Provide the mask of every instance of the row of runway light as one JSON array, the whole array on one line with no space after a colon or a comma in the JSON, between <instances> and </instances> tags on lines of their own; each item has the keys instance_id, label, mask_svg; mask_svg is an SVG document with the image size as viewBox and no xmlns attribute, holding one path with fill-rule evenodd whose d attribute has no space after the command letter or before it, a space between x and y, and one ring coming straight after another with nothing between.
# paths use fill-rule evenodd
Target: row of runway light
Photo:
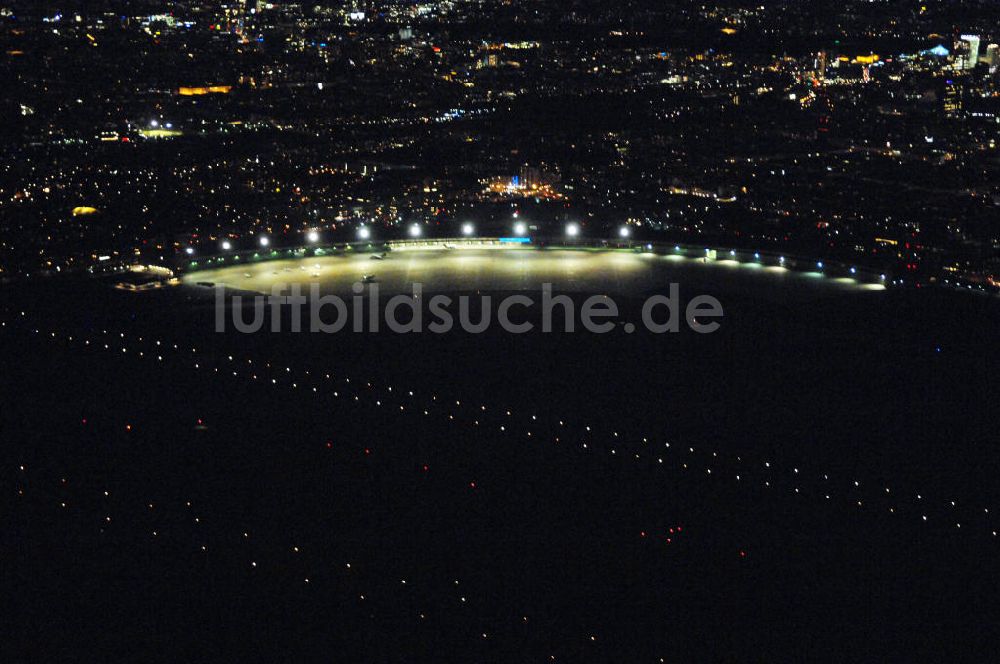
<instances>
[{"instance_id":1,"label":"row of runway light","mask_svg":"<svg viewBox=\"0 0 1000 664\"><path fill-rule=\"evenodd\" d=\"M189 547L204 558L200 571L207 571L209 561L230 565L254 581L269 573L288 579L297 578L296 584L311 604L317 601L314 592L346 593L353 598L355 607L373 620L382 620L386 614L396 614L418 625L434 625L436 620L464 622L460 636L487 644L510 634L514 626L532 630L536 619L524 610L502 622L487 623L493 607L489 596L461 580L461 574L444 575L438 572L435 579L426 579L426 570L418 569L390 575L353 553L332 561L329 552L314 543L301 531L295 539L285 539L287 532L270 529L233 524L229 514L212 513L193 500L175 501L148 498L131 504L121 501L119 488L110 483L95 489L92 481L70 482L68 472L59 477L44 477L23 464L18 466L18 503L37 497L43 507L55 508L46 525L60 525L59 517L73 516L85 519L102 535L113 532L116 544L121 547L129 530L121 524L133 525L135 544L151 547L166 555L177 555L177 544ZM596 644L601 630L593 629L579 634L578 643L565 646L567 653ZM664 534L641 532L640 538L663 539L669 544L682 527L663 527ZM97 520L83 512L82 505L95 504ZM549 661L557 661L564 648L549 648ZM650 661L665 662L665 658L654 656ZM182 562L191 558L182 554Z\"/></svg>"},{"instance_id":2,"label":"row of runway light","mask_svg":"<svg viewBox=\"0 0 1000 664\"><path fill-rule=\"evenodd\" d=\"M47 478L22 462L17 469L17 495L21 502L37 497L43 507L54 508L56 512L46 525L59 524L58 516L69 515L87 519L100 534L113 533L120 546L132 525L135 543L163 547L162 553L176 553L172 545L183 544L203 556L206 563L228 554L238 572L245 572L256 578L269 572L291 578L296 569L299 588L352 593L358 607L368 611L368 604L379 604L382 611L406 612L403 616L423 624L448 614L475 612L480 607L491 608L479 598L476 587L464 585L456 573L421 583L419 579L424 570L412 570L381 579L373 589L366 589L364 583L377 573L369 561L359 560L357 551L333 561L328 551L313 543L305 532L299 531L294 539L287 539L287 531L269 528L256 528L244 521L233 523L232 514L213 513L191 498L180 503L160 497L125 503L118 497L124 492L106 478L103 486L94 478L70 481L73 472L63 471ZM487 624L479 618L477 640L491 640L496 633L509 633L510 625ZM663 526L665 542L682 530L680 526ZM125 430L131 441L141 440L142 432L128 425ZM580 643L594 643L598 637L592 631L580 636ZM521 613L519 624L526 627L530 621L526 611ZM86 430L90 428L91 422L84 417L79 424ZM83 511L88 505L95 509L90 515ZM647 531L642 531L640 537L647 538Z\"/></svg>"},{"instance_id":3,"label":"row of runway light","mask_svg":"<svg viewBox=\"0 0 1000 664\"><path fill-rule=\"evenodd\" d=\"M753 487L797 499L812 497L890 514L918 516L925 526L955 530L979 532L982 525L967 521L976 512L991 520L991 509L962 510L962 521L956 515L961 511L955 501L932 501L927 495L896 495L888 486L858 479L847 482L793 467L782 470L768 460L754 460L724 452L702 451L636 437L631 444L613 428L598 435L591 426L547 417L433 395L424 395L314 370L293 370L291 366L275 366L270 362L208 352L162 340L106 330L78 336L27 328L38 337L93 351L136 357L158 364L169 362L221 380L230 377L294 393L309 391L355 405L365 405L396 416L441 417L452 425L502 433L528 443L553 443L624 462L631 460L667 471L700 475L707 482L732 480L745 489ZM286 570L306 552L316 550L306 538L268 542L267 550L255 545L254 529L244 524L226 523L186 502L187 517L180 513L180 520L188 519L196 530L191 544L203 553L241 543L246 548L236 550L237 566L252 574ZM475 589L461 587L457 575L423 588L404 574L392 584L398 594L379 598L389 606L397 606L396 600L431 591L418 604L436 603L434 612L416 608L411 618L421 623L438 614L472 609L477 603ZM336 565L314 557L301 566L301 587L351 587L361 607L376 599L375 593L358 587L357 561L341 559ZM669 544L682 527L672 526L663 533L641 530L635 537ZM509 630L511 626L493 622L474 634L474 639L488 641ZM148 528L146 541L155 542L180 533L164 524ZM109 503L99 525L102 531L117 521ZM599 628L579 634L580 642L593 644L599 640ZM71 509L68 496L52 506L61 510ZM465 488L471 495L481 487L473 480ZM745 549L734 550L733 557L747 558ZM148 511L160 511L157 502L149 500ZM108 501L115 489L109 486L102 493ZM528 624L529 616L523 614L517 622ZM0 328L8 328L13 321L4 320ZM27 469L22 465L18 471L27 478Z\"/></svg>"},{"instance_id":4,"label":"row of runway light","mask_svg":"<svg viewBox=\"0 0 1000 664\"><path fill-rule=\"evenodd\" d=\"M525 222L516 222L511 228L514 237L527 237L529 229ZM368 241L374 239L372 231L368 226L360 226L356 232L357 239L361 241ZM565 226L565 235L569 238L579 237L581 229L577 223L570 223ZM319 244L323 238L318 230L311 230L306 233L306 239L309 245ZM419 224L411 224L407 230L408 237L419 238L423 236L423 226ZM463 237L472 237L476 232L476 228L473 223L466 222L461 225L461 233ZM261 235L257 237L257 244L262 248L268 248L271 244L270 236ZM232 240L226 239L221 242L219 246L222 251L229 252L235 248ZM619 238L629 238L632 230L627 226L620 226L617 232ZM196 251L194 246L188 245L184 250L189 257L195 255Z\"/></svg>"},{"instance_id":5,"label":"row of runway light","mask_svg":"<svg viewBox=\"0 0 1000 664\"><path fill-rule=\"evenodd\" d=\"M769 491L782 489L799 498L811 497L825 502L837 499L858 509L873 507L893 515L911 516L919 522L936 524L967 532L970 521L996 538L1000 525L992 522L997 511L988 507L959 509L957 500L932 500L923 492L902 495L891 491L889 486L868 480L835 480L829 473L803 472L798 465L782 470L769 459L751 459L748 454L713 450L696 452L691 445L685 450L668 442L652 442L660 436L623 435L611 424L602 434L589 424L573 423L554 414L541 418L537 414L515 413L513 409L497 405L477 404L431 394L430 398L391 386L380 388L374 382L353 380L347 376L277 367L266 361L241 360L232 355L219 366L210 366L214 355L190 348L192 359L185 362L196 371L245 379L258 384L328 395L337 400L362 403L397 414L439 417L450 423L505 436L515 436L527 441L577 445L583 450L646 462L661 466L672 456L681 470L703 473L706 477L728 477L746 488L753 486ZM85 347L165 362L171 355L176 358L188 353L178 344L136 337L134 344L147 344L146 349L129 348L129 338L124 332L114 333L102 330L103 340L42 331L34 327L34 334L81 344Z\"/></svg>"},{"instance_id":6,"label":"row of runway light","mask_svg":"<svg viewBox=\"0 0 1000 664\"><path fill-rule=\"evenodd\" d=\"M235 524L231 516L211 512L192 498L180 503L149 497L127 505L116 498L123 492L111 482L70 481L70 471L43 478L22 462L18 466L18 497L23 501L35 496L56 513L88 519L101 534L114 532L120 545L129 525L134 528L135 542L171 554L178 542L213 561L226 553L237 571L246 572L252 579L268 573L291 577L296 569L298 588L352 593L358 609L377 602L382 611L395 611L419 624L432 623L435 618L459 618L477 625L477 629L463 629L463 637L486 643L510 634L513 626L530 629L536 622L530 611L522 611L501 622L486 623L492 609L477 587L460 581L460 572L421 581L422 569L381 579L371 588L366 588L373 575L382 575L354 552L335 561L302 531L290 540L286 530L254 527L245 519ZM202 362L213 355L173 343L104 330L81 336L44 333L37 327L30 332L47 340L65 342L77 348L143 358L160 364L176 358L186 365L195 357L194 369L209 370ZM332 395L358 405L365 396L377 406L390 406L382 400L395 393L390 386L382 396L370 382L363 385L327 374L313 374L327 382L346 384ZM671 546L685 530L681 525L669 521L636 532L635 537L651 546ZM280 367L247 358L246 365L258 372L271 371L270 384L280 389L306 388L290 367ZM571 652L603 642L601 626L595 625L579 634L577 643L552 648L549 660L554 661L562 650ZM231 355L219 357L223 370L217 366L208 373L222 380L232 367L244 367L243 361ZM434 394L429 402L417 405L427 417L434 406L444 407L444 401ZM126 423L124 433L140 441L143 428ZM457 489L473 496L479 487L475 479ZM79 424L87 431L95 423L84 416ZM246 378L248 373L233 371L232 376ZM745 558L745 552L740 548L733 558ZM83 511L88 504L96 510L90 514ZM428 465L421 465L419 472L428 473ZM373 447L363 449L366 456L374 452ZM505 411L504 422L515 416ZM420 400L411 391L409 401ZM651 661L664 662L664 658L654 656ZM325 448L333 448L333 440L328 440ZM50 479L51 491L42 487ZM3 320L0 328L12 328ZM454 414L447 421L456 423Z\"/></svg>"}]
</instances>

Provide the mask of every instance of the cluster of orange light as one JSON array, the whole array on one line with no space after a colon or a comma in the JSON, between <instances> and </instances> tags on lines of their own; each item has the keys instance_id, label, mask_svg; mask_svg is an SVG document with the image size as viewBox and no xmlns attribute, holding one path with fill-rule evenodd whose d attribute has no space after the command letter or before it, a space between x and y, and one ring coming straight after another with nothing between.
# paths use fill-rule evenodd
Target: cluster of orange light
<instances>
[{"instance_id":1,"label":"cluster of orange light","mask_svg":"<svg viewBox=\"0 0 1000 664\"><path fill-rule=\"evenodd\" d=\"M210 94L227 94L231 92L233 86L227 85L216 85L214 86L207 86L191 87L183 86L178 88L178 94L181 96L198 96Z\"/></svg>"}]
</instances>

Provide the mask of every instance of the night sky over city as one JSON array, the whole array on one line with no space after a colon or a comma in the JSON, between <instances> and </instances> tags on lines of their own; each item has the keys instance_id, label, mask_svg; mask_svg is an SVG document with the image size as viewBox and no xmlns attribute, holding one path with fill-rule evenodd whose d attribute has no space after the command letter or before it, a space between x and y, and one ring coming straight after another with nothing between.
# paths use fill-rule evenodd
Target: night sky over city
<instances>
[{"instance_id":1,"label":"night sky over city","mask_svg":"<svg viewBox=\"0 0 1000 664\"><path fill-rule=\"evenodd\" d=\"M0 1L0 388L0 662L373 662L572 663L993 661L1000 646L1000 154L1000 6L993 0L719 0L317 0L313 2L112 0Z\"/></svg>"}]
</instances>

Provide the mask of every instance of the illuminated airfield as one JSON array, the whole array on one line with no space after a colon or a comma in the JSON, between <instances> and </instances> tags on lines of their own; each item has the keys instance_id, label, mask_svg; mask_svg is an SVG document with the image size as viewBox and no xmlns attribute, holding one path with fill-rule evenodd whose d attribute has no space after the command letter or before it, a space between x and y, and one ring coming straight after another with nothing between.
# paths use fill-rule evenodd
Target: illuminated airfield
<instances>
[{"instance_id":1,"label":"illuminated airfield","mask_svg":"<svg viewBox=\"0 0 1000 664\"><path fill-rule=\"evenodd\" d=\"M182 281L188 285L211 283L242 291L270 293L275 286L287 287L298 283L306 294L312 284L318 284L322 293L350 296L352 285L373 274L382 294L412 293L413 283L421 283L424 293L539 291L545 283L552 283L553 291L631 296L664 291L672 281L678 283L684 296L722 291L778 300L808 300L823 296L885 289L879 284L862 283L848 278L828 277L818 272L797 272L780 267L726 260L711 260L610 249L547 249L512 247L495 248L463 247L452 249L419 247L391 250L383 260L372 259L375 252L354 252L235 264L217 268L198 269L183 276Z\"/></svg>"}]
</instances>

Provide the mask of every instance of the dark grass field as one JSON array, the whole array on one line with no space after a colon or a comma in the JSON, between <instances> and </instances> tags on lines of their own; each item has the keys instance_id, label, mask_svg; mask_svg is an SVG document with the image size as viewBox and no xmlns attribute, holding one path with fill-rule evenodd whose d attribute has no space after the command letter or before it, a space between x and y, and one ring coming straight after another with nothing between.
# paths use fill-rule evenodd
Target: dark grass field
<instances>
[{"instance_id":1,"label":"dark grass field","mask_svg":"<svg viewBox=\"0 0 1000 664\"><path fill-rule=\"evenodd\" d=\"M714 335L591 334L307 335L220 335L212 332L211 296L195 290L133 296L88 281L11 287L0 335L5 361L0 486L6 661L704 661L873 661L985 659L996 649L998 470L996 300L936 291L817 295L804 304L717 286L726 311L723 329ZM623 319L634 314L638 301L624 300Z\"/></svg>"}]
</instances>

